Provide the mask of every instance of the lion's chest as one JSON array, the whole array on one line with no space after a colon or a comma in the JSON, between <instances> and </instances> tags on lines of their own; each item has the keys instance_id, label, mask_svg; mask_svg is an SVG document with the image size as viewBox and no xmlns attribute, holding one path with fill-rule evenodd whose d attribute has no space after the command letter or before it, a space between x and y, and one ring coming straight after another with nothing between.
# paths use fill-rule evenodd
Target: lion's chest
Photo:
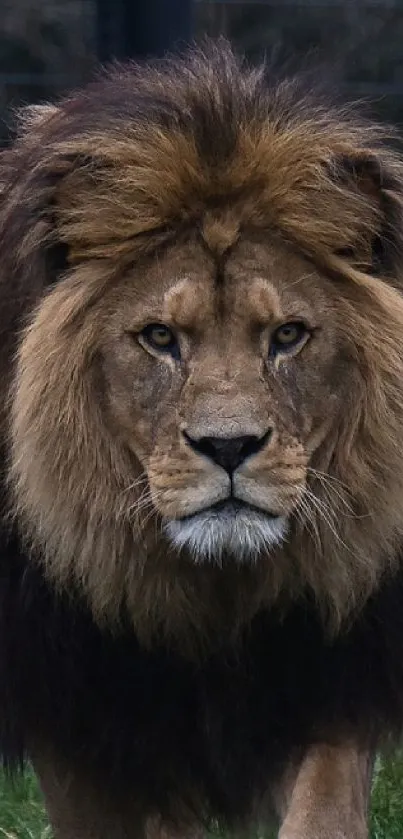
<instances>
[{"instance_id":1,"label":"lion's chest","mask_svg":"<svg viewBox=\"0 0 403 839\"><path fill-rule=\"evenodd\" d=\"M230 822L249 813L256 795L263 793L290 753L314 738L340 731L348 724L367 727L373 719L402 717L403 667L401 660L403 620L395 586L381 596L377 608L383 612L382 622L368 618L332 647L325 644L319 624L305 607L295 608L282 623L268 613L259 614L239 647L226 650L196 665L165 649L143 651L134 637L102 634L85 611L74 610L69 602L56 601L37 571L30 567L20 576L12 563L0 582L0 712L6 728L0 731L0 747L13 761L32 736L44 738L59 750L70 763L100 774L108 785L115 785L140 799L147 811L169 810L178 799L187 799L197 809ZM393 667L394 683L389 677Z\"/></svg>"}]
</instances>

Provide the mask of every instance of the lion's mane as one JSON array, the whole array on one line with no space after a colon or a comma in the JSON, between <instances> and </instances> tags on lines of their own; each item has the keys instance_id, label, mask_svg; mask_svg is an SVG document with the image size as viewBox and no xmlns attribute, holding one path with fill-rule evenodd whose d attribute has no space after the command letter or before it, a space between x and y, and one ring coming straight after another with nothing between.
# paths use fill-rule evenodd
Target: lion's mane
<instances>
[{"instance_id":1,"label":"lion's mane","mask_svg":"<svg viewBox=\"0 0 403 839\"><path fill-rule=\"evenodd\" d=\"M51 578L61 585L76 580L98 618L116 619L125 601L138 632L152 632L156 622L192 622L200 617L200 585L213 592L217 584L213 571L171 573L138 544L137 561L133 563L133 497L122 503L122 489L132 481L133 466L108 435L97 407L91 366L102 321L102 293L131 263L175 237L185 228L202 224L207 211L226 213L229 227L276 230L328 273L341 288L335 316L355 349L362 378L341 420L337 439L331 439L318 467L329 471L346 497L340 501L338 528L318 518L316 539L300 530L280 562L268 566L254 593L238 597L237 612L240 624L278 593L312 591L328 624L334 629L367 599L387 568L394 567L403 531L403 398L403 304L400 291L402 230L401 219L402 165L398 154L384 142L384 129L303 93L295 80L269 85L262 69L247 69L223 43L145 68L117 68L54 108L28 110L18 138L2 162L3 200L1 214L1 381L11 381L11 476L16 514L23 532L43 556ZM20 329L29 321L22 340ZM16 368L12 361L18 347Z\"/></svg>"}]
</instances>

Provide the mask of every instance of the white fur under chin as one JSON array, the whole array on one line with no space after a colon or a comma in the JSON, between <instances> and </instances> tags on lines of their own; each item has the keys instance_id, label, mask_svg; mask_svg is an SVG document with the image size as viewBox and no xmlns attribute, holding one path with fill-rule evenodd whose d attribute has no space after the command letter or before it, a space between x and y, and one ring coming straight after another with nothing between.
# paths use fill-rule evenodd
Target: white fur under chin
<instances>
[{"instance_id":1,"label":"white fur under chin","mask_svg":"<svg viewBox=\"0 0 403 839\"><path fill-rule=\"evenodd\" d=\"M171 542L177 550L186 549L190 552L196 562L220 562L223 554L232 555L236 561L242 563L254 561L259 555L282 542L287 532L287 517L271 518L257 511L245 509L232 513L221 511L207 510L185 519L165 521L165 530Z\"/></svg>"}]
</instances>

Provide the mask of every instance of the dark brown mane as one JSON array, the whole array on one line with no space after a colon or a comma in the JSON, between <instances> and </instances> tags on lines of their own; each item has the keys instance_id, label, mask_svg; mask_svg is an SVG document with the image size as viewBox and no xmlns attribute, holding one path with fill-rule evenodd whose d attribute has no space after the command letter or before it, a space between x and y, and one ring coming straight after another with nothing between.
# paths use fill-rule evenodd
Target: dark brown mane
<instances>
[{"instance_id":1,"label":"dark brown mane","mask_svg":"<svg viewBox=\"0 0 403 839\"><path fill-rule=\"evenodd\" d=\"M3 157L3 173L9 242L13 232L13 217L20 228L24 215L31 219L29 249L34 248L34 230L41 244L51 244L57 218L58 237L67 242L76 254L105 257L136 251L136 237L146 232L174 227L184 221L200 222L206 209L230 204L239 224L279 230L316 258L366 245L378 229L379 213L374 189L372 206L359 186L366 181L382 184L386 201L391 200L394 188L399 188L402 167L398 156L383 143L389 131L359 118L355 109L338 108L304 91L298 78L272 84L263 69L251 69L235 56L224 41L192 52L179 59L163 60L146 68L133 65L115 68L54 109L47 108L42 117L29 109L19 141ZM44 215L31 227L42 203L53 204L55 215ZM399 230L394 227L392 232L397 256ZM12 206L19 194L24 196L24 205ZM87 211L84 219L79 209L85 199ZM111 225L115 205L119 224Z\"/></svg>"}]
</instances>

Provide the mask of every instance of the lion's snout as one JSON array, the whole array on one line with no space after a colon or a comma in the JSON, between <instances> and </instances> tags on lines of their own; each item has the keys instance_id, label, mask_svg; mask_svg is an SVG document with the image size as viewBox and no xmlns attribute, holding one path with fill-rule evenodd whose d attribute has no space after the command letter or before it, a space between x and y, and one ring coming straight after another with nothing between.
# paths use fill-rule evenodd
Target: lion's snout
<instances>
[{"instance_id":1,"label":"lion's snout","mask_svg":"<svg viewBox=\"0 0 403 839\"><path fill-rule=\"evenodd\" d=\"M184 430L184 436L189 446L196 452L209 459L215 464L219 466L231 475L241 466L246 459L252 457L260 451L261 451L270 438L272 433L272 429L268 429L263 435L249 434L222 436L204 436L197 438L193 437Z\"/></svg>"}]
</instances>

